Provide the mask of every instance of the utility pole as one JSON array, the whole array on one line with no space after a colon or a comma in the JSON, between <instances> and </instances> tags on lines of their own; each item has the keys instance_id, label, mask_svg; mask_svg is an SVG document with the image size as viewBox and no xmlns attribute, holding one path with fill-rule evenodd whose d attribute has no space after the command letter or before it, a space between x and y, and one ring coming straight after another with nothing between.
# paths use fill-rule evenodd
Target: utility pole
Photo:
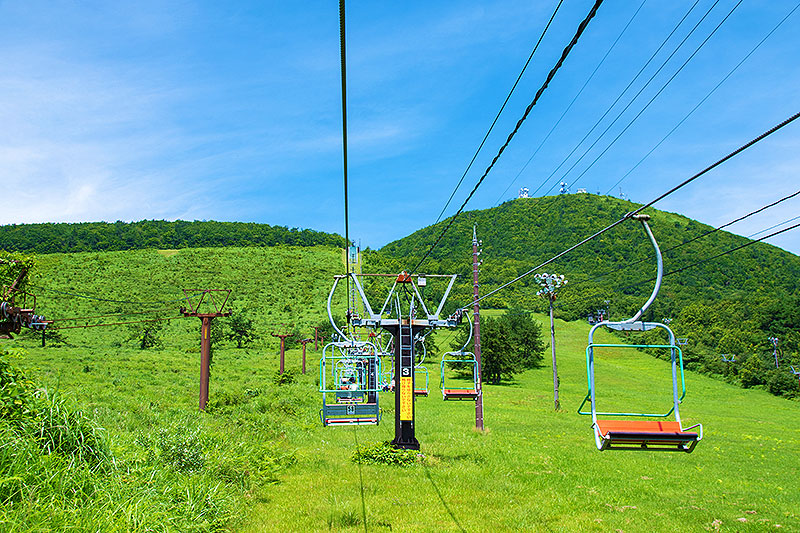
<instances>
[{"instance_id":1,"label":"utility pole","mask_svg":"<svg viewBox=\"0 0 800 533\"><path fill-rule=\"evenodd\" d=\"M776 337L769 337L768 340L772 343L773 347L773 355L775 360L776 368L779 368L779 365L777 352L778 342L780 340Z\"/></svg>"},{"instance_id":2,"label":"utility pole","mask_svg":"<svg viewBox=\"0 0 800 533\"><path fill-rule=\"evenodd\" d=\"M543 273L534 275L535 280L543 287L537 293L537 295L548 298L549 306L550 327L554 391L554 406L556 411L560 410L559 389L559 380L557 370L556 351L554 325L553 304L556 298L556 290L568 282L563 275L560 275Z\"/></svg>"},{"instance_id":3,"label":"utility pole","mask_svg":"<svg viewBox=\"0 0 800 533\"><path fill-rule=\"evenodd\" d=\"M307 344L315 339L307 338L309 339L304 339L297 341L302 344L302 374L306 374L306 344Z\"/></svg>"},{"instance_id":4,"label":"utility pole","mask_svg":"<svg viewBox=\"0 0 800 533\"><path fill-rule=\"evenodd\" d=\"M473 291L474 299L473 308L474 330L474 354L477 365L477 394L475 407L476 425L476 429L483 431L484 425L482 387L482 373L481 358L480 335L480 320L479 289L478 276L480 263L478 257L480 253L478 249L479 243L476 233L476 226L473 226Z\"/></svg>"},{"instance_id":5,"label":"utility pole","mask_svg":"<svg viewBox=\"0 0 800 533\"><path fill-rule=\"evenodd\" d=\"M231 316L231 311L223 311L231 291L227 289L184 290L184 294L191 304L189 309L182 307L179 311L186 317L196 317L201 319L201 367L199 401L199 410L204 412L209 396L209 389L211 346L210 329L211 321L215 318ZM190 300L200 293L199 299L195 303Z\"/></svg>"},{"instance_id":6,"label":"utility pole","mask_svg":"<svg viewBox=\"0 0 800 533\"><path fill-rule=\"evenodd\" d=\"M274 332L271 336L280 338L280 366L279 373L282 374L284 373L285 351L285 339L294 335L292 334L274 334Z\"/></svg>"}]
</instances>

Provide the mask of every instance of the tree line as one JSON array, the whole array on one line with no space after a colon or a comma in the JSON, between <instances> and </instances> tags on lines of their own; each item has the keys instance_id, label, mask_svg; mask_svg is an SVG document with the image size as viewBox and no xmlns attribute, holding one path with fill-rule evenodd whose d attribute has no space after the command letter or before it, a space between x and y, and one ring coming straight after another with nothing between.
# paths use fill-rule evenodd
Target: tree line
<instances>
[{"instance_id":1,"label":"tree line","mask_svg":"<svg viewBox=\"0 0 800 533\"><path fill-rule=\"evenodd\" d=\"M137 222L118 222L54 223L7 225L0 226L0 248L9 252L60 253L96 251L116 251L136 249L172 249L241 246L273 246L277 245L308 246L324 245L342 247L344 239L338 235L313 230L244 222L142 220Z\"/></svg>"}]
</instances>

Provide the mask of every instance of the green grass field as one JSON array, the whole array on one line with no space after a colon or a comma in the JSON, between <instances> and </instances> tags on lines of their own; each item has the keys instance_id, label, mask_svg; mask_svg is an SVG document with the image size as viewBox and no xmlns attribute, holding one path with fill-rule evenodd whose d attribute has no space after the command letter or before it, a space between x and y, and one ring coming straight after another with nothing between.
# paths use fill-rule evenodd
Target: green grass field
<instances>
[{"instance_id":1,"label":"green grass field","mask_svg":"<svg viewBox=\"0 0 800 533\"><path fill-rule=\"evenodd\" d=\"M208 412L197 413L199 373L199 320L191 318L176 320L164 329L162 346L141 351L127 336L126 326L65 330L67 346L41 348L36 337L22 336L1 346L23 348L28 354L17 361L39 384L61 396L104 429L115 461L94 469L54 454L25 456L15 439L0 445L0 476L0 495L17 494L0 509L0 530L5 531L477 531L760 531L775 529L800 531L800 403L686 372L688 394L680 410L685 424L703 423L706 436L692 454L596 450L588 418L575 413L586 392L585 346L589 325L556 321L562 410L554 412L549 350L541 368L526 371L509 384L485 386L485 433L475 432L473 402L443 402L438 388L440 354L429 354L430 397L417 398L417 433L423 459L408 467L353 463L355 449L393 438L393 396L382 393L383 421L379 427L321 427L317 376L319 354L309 344L308 373L289 384L276 384L277 342L269 334L274 322L298 325L303 335L323 318L325 297L342 258L336 249L300 249L272 248L118 252L105 254L56 254L40 257L41 312L53 317L116 312L122 304L77 298L63 293L80 292L121 300L180 297L183 287L234 287L234 308L249 313L261 338L242 350L229 341L215 344ZM669 363L633 349L606 349L597 354L598 406L607 410L667 410L670 399ZM291 343L286 368L299 373L301 350ZM438 332L437 344L449 350L448 333ZM610 335L600 334L596 341L615 342Z\"/></svg>"},{"instance_id":2,"label":"green grass field","mask_svg":"<svg viewBox=\"0 0 800 533\"><path fill-rule=\"evenodd\" d=\"M259 487L245 486L231 497L234 511L226 525L237 531L389 530L398 531L664 531L709 530L762 531L769 528L800 530L800 484L796 459L800 453L800 403L776 398L763 391L743 389L687 372L688 394L681 411L685 422L704 424L705 437L692 454L596 451L587 418L574 413L586 390L584 347L588 326L582 323L556 323L563 411L554 413L550 365L523 373L514 384L485 387L486 434L474 432L474 403L442 401L438 391L438 363L431 357L431 396L417 399L417 433L425 460L409 467L355 464L350 460L356 445L388 440L393 437L393 398L383 394L384 421L377 427L322 427L318 420L319 398L315 384L316 358L310 350L309 374L282 388L271 382L278 362L275 349L217 349L211 384L211 399L239 398L203 414L196 414L199 355L166 350L39 348L29 345L27 364L45 384L68 392L108 430L116 454L124 458L137 454L135 442L142 432L180 425L208 432L216 441L205 453L234 454L236 447L266 448L293 456ZM667 404L669 393L668 363L634 350L610 350L597 357L597 381L601 399L617 407ZM288 368L299 370L299 349L287 353ZM253 399L243 392L261 390Z\"/></svg>"}]
</instances>

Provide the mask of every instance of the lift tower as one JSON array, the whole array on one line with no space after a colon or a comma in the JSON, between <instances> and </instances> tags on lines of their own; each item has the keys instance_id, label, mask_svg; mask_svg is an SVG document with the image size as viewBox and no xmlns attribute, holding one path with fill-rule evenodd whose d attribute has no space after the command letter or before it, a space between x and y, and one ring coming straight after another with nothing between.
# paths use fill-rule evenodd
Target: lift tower
<instances>
[{"instance_id":1,"label":"lift tower","mask_svg":"<svg viewBox=\"0 0 800 533\"><path fill-rule=\"evenodd\" d=\"M204 411L209 397L209 387L211 348L210 328L213 318L226 317L231 316L231 311L224 309L230 295L231 289L214 289L188 290L184 289L185 298L190 304L190 308L181 307L180 312L186 317L196 317L201 319L201 368L199 402L199 410Z\"/></svg>"},{"instance_id":2,"label":"lift tower","mask_svg":"<svg viewBox=\"0 0 800 533\"><path fill-rule=\"evenodd\" d=\"M440 327L455 327L460 324L463 314L461 310L442 320L439 316L456 279L456 275L426 275L409 274L404 271L398 275L394 274L361 274L349 273L350 280L361 301L365 316L361 316L355 309L350 309L350 324L355 327L382 328L394 336L395 400L395 437L391 443L397 448L419 449L420 445L415 436L414 382L414 337L425 329ZM380 310L375 313L358 278L367 277L394 277L394 282ZM425 286L427 278L444 278L449 280L436 309L431 312L420 294L418 286ZM347 276L337 275L328 299L328 312L332 324L341 337L348 338L336 325L332 318L331 303L333 294L339 281Z\"/></svg>"}]
</instances>

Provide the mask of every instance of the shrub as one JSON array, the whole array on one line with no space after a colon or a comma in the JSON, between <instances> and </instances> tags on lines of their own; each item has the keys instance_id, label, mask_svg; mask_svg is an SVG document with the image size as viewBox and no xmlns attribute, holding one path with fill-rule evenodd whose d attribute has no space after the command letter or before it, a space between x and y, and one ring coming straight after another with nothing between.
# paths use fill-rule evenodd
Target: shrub
<instances>
[{"instance_id":1,"label":"shrub","mask_svg":"<svg viewBox=\"0 0 800 533\"><path fill-rule=\"evenodd\" d=\"M296 373L291 370L287 370L283 373L277 372L274 378L274 383L278 385L284 385L293 383L296 379Z\"/></svg>"},{"instance_id":2,"label":"shrub","mask_svg":"<svg viewBox=\"0 0 800 533\"><path fill-rule=\"evenodd\" d=\"M35 384L25 376L21 370L12 364L11 359L15 357L20 357L22 352L5 349L0 352L0 419L9 420L23 420L28 419L32 416L35 409Z\"/></svg>"},{"instance_id":3,"label":"shrub","mask_svg":"<svg viewBox=\"0 0 800 533\"><path fill-rule=\"evenodd\" d=\"M798 381L796 377L788 371L781 369L774 369L769 374L767 381L767 388L771 394L789 397L794 397L798 395Z\"/></svg>"},{"instance_id":4,"label":"shrub","mask_svg":"<svg viewBox=\"0 0 800 533\"><path fill-rule=\"evenodd\" d=\"M412 450L398 449L394 448L389 441L360 446L357 448L352 457L352 461L358 464L383 464L403 466L410 466L414 464L421 455Z\"/></svg>"}]
</instances>

